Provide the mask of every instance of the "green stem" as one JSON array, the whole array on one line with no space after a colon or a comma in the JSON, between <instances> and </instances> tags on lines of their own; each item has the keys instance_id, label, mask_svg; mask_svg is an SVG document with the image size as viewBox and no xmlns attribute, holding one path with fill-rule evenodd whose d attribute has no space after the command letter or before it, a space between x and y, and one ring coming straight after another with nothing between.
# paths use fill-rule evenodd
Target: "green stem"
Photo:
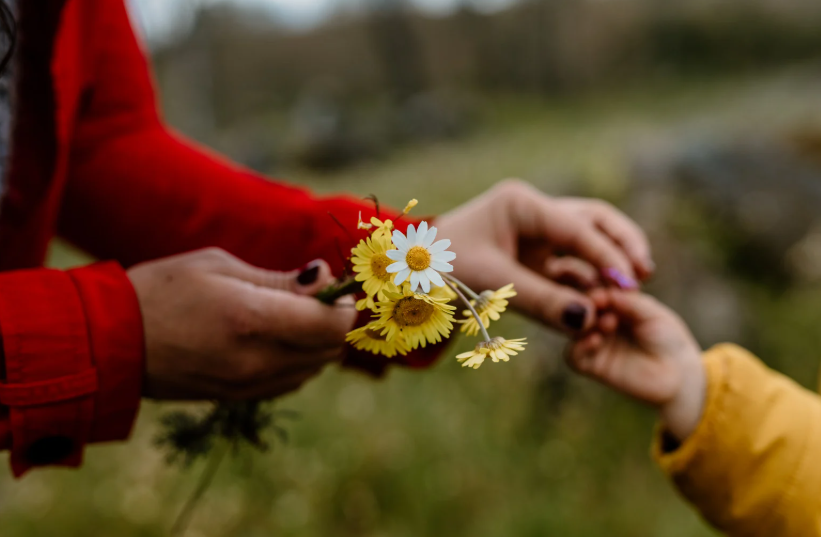
<instances>
[{"instance_id":1,"label":"green stem","mask_svg":"<svg viewBox=\"0 0 821 537\"><path fill-rule=\"evenodd\" d=\"M474 300L479 300L481 297L465 284L458 279L451 275L443 273L442 275L445 279L449 279L452 282L456 284L460 287Z\"/></svg>"},{"instance_id":2,"label":"green stem","mask_svg":"<svg viewBox=\"0 0 821 537\"><path fill-rule=\"evenodd\" d=\"M490 342L491 339L478 314L470 302L460 290L449 281L449 278L446 278L445 281L446 285L452 289L460 298L471 312L477 322L480 329L486 342Z\"/></svg>"},{"instance_id":3,"label":"green stem","mask_svg":"<svg viewBox=\"0 0 821 537\"><path fill-rule=\"evenodd\" d=\"M349 280L332 284L318 293L316 297L318 300L326 304L333 304L341 297L362 292L362 283L352 278Z\"/></svg>"},{"instance_id":4,"label":"green stem","mask_svg":"<svg viewBox=\"0 0 821 537\"><path fill-rule=\"evenodd\" d=\"M229 448L229 443L225 442L221 449L212 456L207 465L193 493L176 519L171 529L171 535L183 535L186 530L191 519L195 508L199 503L205 492L209 487L222 461L227 453Z\"/></svg>"}]
</instances>

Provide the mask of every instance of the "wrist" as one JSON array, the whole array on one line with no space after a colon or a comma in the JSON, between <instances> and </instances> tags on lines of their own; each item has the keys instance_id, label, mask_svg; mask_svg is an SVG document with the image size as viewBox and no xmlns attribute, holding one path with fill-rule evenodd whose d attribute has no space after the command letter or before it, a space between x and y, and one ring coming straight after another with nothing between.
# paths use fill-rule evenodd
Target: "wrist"
<instances>
[{"instance_id":1,"label":"wrist","mask_svg":"<svg viewBox=\"0 0 821 537\"><path fill-rule=\"evenodd\" d=\"M693 359L687 361L687 366L683 372L681 385L677 395L660 408L660 417L665 430L677 440L682 443L694 432L700 421L703 413L706 399L707 384L706 371L697 352Z\"/></svg>"}]
</instances>

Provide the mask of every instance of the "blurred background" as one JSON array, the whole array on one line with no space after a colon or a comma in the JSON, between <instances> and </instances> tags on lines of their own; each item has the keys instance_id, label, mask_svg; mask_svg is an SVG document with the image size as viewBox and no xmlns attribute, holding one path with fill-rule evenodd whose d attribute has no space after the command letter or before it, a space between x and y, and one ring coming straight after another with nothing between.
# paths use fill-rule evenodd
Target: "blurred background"
<instances>
[{"instance_id":1,"label":"blurred background","mask_svg":"<svg viewBox=\"0 0 821 537\"><path fill-rule=\"evenodd\" d=\"M723 340L739 341L806 386L815 388L821 346L821 4L812 0L130 0L134 21L152 54L165 113L175 128L255 169L323 192L349 191L401 206L411 197L420 198L419 214L442 213L511 175L524 178L551 194L597 196L613 202L645 226L652 238L659 270L649 289L683 314L705 347ZM302 415L287 426L292 438L266 454L235 458L222 467L190 525L188 537L250 536L475 537L546 536L698 537L714 534L678 499L647 456L654 418L650 411L569 374L561 360L563 340L521 319L507 318L503 333L531 338L530 350L507 365L489 364L477 371L461 369L452 357L469 343L459 340L430 372L395 371L379 382L335 367L278 405ZM15 483L5 469L0 478L0 532L4 536L163 536L203 469L168 467L152 443L162 406L146 402L131 443L89 449L82 471L38 471ZM56 243L51 264L63 267L86 261L81 254Z\"/></svg>"}]
</instances>

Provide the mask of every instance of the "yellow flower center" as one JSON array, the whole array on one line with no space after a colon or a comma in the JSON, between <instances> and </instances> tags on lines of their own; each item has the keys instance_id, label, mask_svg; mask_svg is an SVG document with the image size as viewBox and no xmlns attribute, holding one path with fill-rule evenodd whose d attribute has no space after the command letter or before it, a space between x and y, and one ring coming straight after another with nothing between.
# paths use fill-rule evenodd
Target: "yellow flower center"
<instances>
[{"instance_id":1,"label":"yellow flower center","mask_svg":"<svg viewBox=\"0 0 821 537\"><path fill-rule=\"evenodd\" d=\"M430 319L435 310L434 306L423 300L412 297L406 297L399 300L394 307L393 316L396 323L401 327L416 326L420 326Z\"/></svg>"},{"instance_id":2,"label":"yellow flower center","mask_svg":"<svg viewBox=\"0 0 821 537\"><path fill-rule=\"evenodd\" d=\"M431 256L425 247L417 246L413 246L408 252L406 256L406 262L411 270L416 271L422 271L426 269L430 266Z\"/></svg>"},{"instance_id":3,"label":"yellow flower center","mask_svg":"<svg viewBox=\"0 0 821 537\"><path fill-rule=\"evenodd\" d=\"M387 266L393 263L384 253L375 253L371 259L371 268L374 275L382 281L388 281L390 277L386 270Z\"/></svg>"},{"instance_id":4,"label":"yellow flower center","mask_svg":"<svg viewBox=\"0 0 821 537\"><path fill-rule=\"evenodd\" d=\"M373 330L369 328L365 330L365 334L371 339L381 341L386 341L386 336L381 335L379 332Z\"/></svg>"}]
</instances>

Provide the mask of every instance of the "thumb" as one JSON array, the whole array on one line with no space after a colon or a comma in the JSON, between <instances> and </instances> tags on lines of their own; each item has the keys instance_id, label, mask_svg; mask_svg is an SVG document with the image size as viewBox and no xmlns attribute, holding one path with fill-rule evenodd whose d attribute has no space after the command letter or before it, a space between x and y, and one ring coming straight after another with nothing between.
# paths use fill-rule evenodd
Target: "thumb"
<instances>
[{"instance_id":1,"label":"thumb","mask_svg":"<svg viewBox=\"0 0 821 537\"><path fill-rule=\"evenodd\" d=\"M583 293L571 288L554 282L512 260L498 264L499 274L493 281L512 281L518 293L512 300L513 305L528 315L550 326L571 334L577 334L589 330L595 323L595 307L591 299Z\"/></svg>"},{"instance_id":2,"label":"thumb","mask_svg":"<svg viewBox=\"0 0 821 537\"><path fill-rule=\"evenodd\" d=\"M334 280L329 264L321 259L314 260L299 269L285 272L263 269L246 263L237 259L227 269L227 275L247 282L260 287L291 292L296 294L312 296L331 284Z\"/></svg>"}]
</instances>

